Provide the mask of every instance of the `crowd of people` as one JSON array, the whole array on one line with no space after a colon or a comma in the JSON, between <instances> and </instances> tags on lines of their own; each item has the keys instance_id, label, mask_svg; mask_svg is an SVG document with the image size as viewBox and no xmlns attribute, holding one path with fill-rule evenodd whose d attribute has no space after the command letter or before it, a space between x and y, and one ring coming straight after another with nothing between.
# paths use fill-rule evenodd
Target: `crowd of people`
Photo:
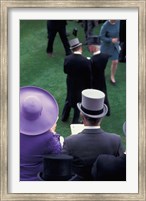
<instances>
[{"instance_id":1,"label":"crowd of people","mask_svg":"<svg viewBox=\"0 0 146 201\"><path fill-rule=\"evenodd\" d=\"M111 116L105 76L105 71L108 61L111 60L111 73L110 80L113 85L117 84L115 78L119 56L121 52L120 47L120 20L108 20L103 23L99 35L95 35L91 32L86 35L86 44L89 50L92 55L90 59L82 55L82 44L77 37L68 41L66 30L66 20L47 20L48 42L46 51L49 57L53 55L53 45L57 31L58 32L64 47L66 56L64 60L64 72L66 75L66 84L67 88L66 97L61 119L63 122L67 121L72 108L74 109L72 124L84 124L84 129L76 135L71 135L65 138L56 132L57 121L59 114L59 107L57 102L51 93L39 87L31 86L21 87L20 90L20 181L42 181L47 180L62 181L66 180L71 181L126 181L126 154L122 144L120 135L106 131L101 128L101 124L105 116ZM98 25L91 22L89 23L85 22L87 26L90 23L94 26ZM124 124L124 132L125 134L126 124ZM121 41L124 46L126 41ZM125 62L126 54L123 62Z\"/></svg>"}]
</instances>

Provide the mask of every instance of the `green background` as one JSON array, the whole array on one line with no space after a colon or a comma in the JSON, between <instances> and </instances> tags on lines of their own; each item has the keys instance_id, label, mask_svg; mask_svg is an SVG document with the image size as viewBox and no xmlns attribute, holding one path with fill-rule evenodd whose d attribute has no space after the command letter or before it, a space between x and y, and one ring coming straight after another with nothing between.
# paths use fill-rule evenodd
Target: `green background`
<instances>
[{"instance_id":1,"label":"green background","mask_svg":"<svg viewBox=\"0 0 146 201\"><path fill-rule=\"evenodd\" d=\"M65 102L66 94L66 75L63 71L63 65L64 61L65 53L62 43L58 34L56 36L54 43L54 48L53 57L48 57L46 52L47 42L47 25L46 20L20 20L20 86L27 86L29 85L41 87L47 90L54 96L58 103L59 107L59 119L57 123L57 132L65 137L71 134L70 126L72 119L72 111L70 117L67 122L63 123L61 120L61 115L63 107ZM126 145L125 138L123 134L122 126L126 118L126 63L119 63L116 75L117 82L116 86L111 85L110 80L110 68L111 62L109 61L105 72L106 76L107 87L108 95L109 100L111 109L111 116L104 118L101 125L102 129L111 132L121 135L122 141L125 147ZM69 33L68 40L74 38L72 32L74 27L77 27L78 31L77 37L79 38L80 42L85 43L85 36L83 28L79 22L73 20L69 20L67 24L67 33ZM83 49L83 56L91 56L86 46L84 44ZM94 33L99 35L100 28L102 24L100 24L94 28Z\"/></svg>"}]
</instances>

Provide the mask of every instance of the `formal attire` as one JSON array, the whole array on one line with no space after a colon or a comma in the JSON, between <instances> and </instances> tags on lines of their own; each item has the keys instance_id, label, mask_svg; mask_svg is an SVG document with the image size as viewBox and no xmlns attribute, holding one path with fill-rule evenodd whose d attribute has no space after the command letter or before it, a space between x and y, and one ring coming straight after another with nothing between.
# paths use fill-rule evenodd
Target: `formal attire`
<instances>
[{"instance_id":1,"label":"formal attire","mask_svg":"<svg viewBox=\"0 0 146 201\"><path fill-rule=\"evenodd\" d=\"M101 43L101 52L109 55L111 60L118 60L119 56L120 50L119 42L115 43L112 43L112 38L119 38L120 25L120 21L118 20L117 19L115 24L111 24L108 19L102 26L100 31Z\"/></svg>"},{"instance_id":2,"label":"formal attire","mask_svg":"<svg viewBox=\"0 0 146 201\"><path fill-rule=\"evenodd\" d=\"M86 41L88 37L92 35L93 35L93 30L96 25L96 21L94 20L83 20L84 31L85 33Z\"/></svg>"},{"instance_id":3,"label":"formal attire","mask_svg":"<svg viewBox=\"0 0 146 201\"><path fill-rule=\"evenodd\" d=\"M110 113L110 107L108 99L107 90L105 75L105 71L106 67L109 57L107 54L101 53L100 51L96 51L98 52L95 52L91 58L91 62L92 66L91 64L92 74L92 87L93 89L97 89L105 93L105 101L104 101L105 103L108 107L108 112L107 114L109 117Z\"/></svg>"},{"instance_id":4,"label":"formal attire","mask_svg":"<svg viewBox=\"0 0 146 201\"><path fill-rule=\"evenodd\" d=\"M92 172L93 180L100 181L126 181L126 153L125 155L124 153L120 156L115 157L117 156L102 154L104 155L99 155L96 160L92 168Z\"/></svg>"},{"instance_id":5,"label":"formal attire","mask_svg":"<svg viewBox=\"0 0 146 201\"><path fill-rule=\"evenodd\" d=\"M123 149L120 136L115 134L108 133L101 129L100 128L92 127L86 128L85 126L85 129L80 133L76 135L72 135L66 138L65 139L63 147L63 152L73 156L73 170L75 174L76 174L84 180L92 180L91 174L91 170L92 166L96 159L98 155L103 154L110 154L115 156L119 156L123 153Z\"/></svg>"},{"instance_id":6,"label":"formal attire","mask_svg":"<svg viewBox=\"0 0 146 201\"><path fill-rule=\"evenodd\" d=\"M62 117L62 121L66 121L69 116L69 115L71 108L74 108L74 114L72 123L78 123L80 113L77 107L77 103L80 102L81 102L81 94L82 90L89 88L91 88L91 65L90 61L79 52L76 52L66 57L64 61L64 73L67 74L66 85L67 83L67 94L64 109L63 107Z\"/></svg>"},{"instance_id":7,"label":"formal attire","mask_svg":"<svg viewBox=\"0 0 146 201\"><path fill-rule=\"evenodd\" d=\"M65 51L66 55L72 54L71 53L71 52L68 40L66 34L66 24L67 24L66 20L47 20L47 25L48 39L47 50L46 48L47 53L52 54L53 52L53 46L55 37L58 32L59 34L59 35L63 44Z\"/></svg>"},{"instance_id":8,"label":"formal attire","mask_svg":"<svg viewBox=\"0 0 146 201\"><path fill-rule=\"evenodd\" d=\"M23 181L38 181L39 179L37 175L38 175L38 173L43 171L43 156L49 154L56 154L61 152L61 145L59 140L59 136L58 134L54 134L49 131L45 133L44 134L32 136L33 135L28 135L20 134L20 180Z\"/></svg>"},{"instance_id":9,"label":"formal attire","mask_svg":"<svg viewBox=\"0 0 146 201\"><path fill-rule=\"evenodd\" d=\"M120 35L119 33L120 38L120 42L121 50L119 56L119 61L122 62L126 62L126 20L120 20Z\"/></svg>"}]
</instances>

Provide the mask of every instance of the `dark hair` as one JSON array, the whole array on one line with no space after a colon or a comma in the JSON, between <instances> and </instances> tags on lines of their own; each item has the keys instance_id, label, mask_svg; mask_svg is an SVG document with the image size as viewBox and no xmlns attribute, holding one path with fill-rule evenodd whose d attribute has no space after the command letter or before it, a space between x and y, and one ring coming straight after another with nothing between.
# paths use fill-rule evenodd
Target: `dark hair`
<instances>
[{"instance_id":1,"label":"dark hair","mask_svg":"<svg viewBox=\"0 0 146 201\"><path fill-rule=\"evenodd\" d=\"M78 51L81 47L83 45L81 45L77 47L72 49L73 52Z\"/></svg>"},{"instance_id":2,"label":"dark hair","mask_svg":"<svg viewBox=\"0 0 146 201\"><path fill-rule=\"evenodd\" d=\"M85 115L84 116L89 123L90 125L94 126L98 124L101 119L102 118L95 118L89 117Z\"/></svg>"}]
</instances>

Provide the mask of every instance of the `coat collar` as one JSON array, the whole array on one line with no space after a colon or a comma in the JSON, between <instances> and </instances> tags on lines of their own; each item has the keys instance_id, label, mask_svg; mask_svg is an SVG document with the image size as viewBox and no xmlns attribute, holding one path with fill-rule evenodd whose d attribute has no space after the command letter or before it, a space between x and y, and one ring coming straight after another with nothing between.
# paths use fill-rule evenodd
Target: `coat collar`
<instances>
[{"instance_id":1,"label":"coat collar","mask_svg":"<svg viewBox=\"0 0 146 201\"><path fill-rule=\"evenodd\" d=\"M86 129L86 128L81 132L84 134L99 134L103 133L103 130L99 128L91 129Z\"/></svg>"}]
</instances>

